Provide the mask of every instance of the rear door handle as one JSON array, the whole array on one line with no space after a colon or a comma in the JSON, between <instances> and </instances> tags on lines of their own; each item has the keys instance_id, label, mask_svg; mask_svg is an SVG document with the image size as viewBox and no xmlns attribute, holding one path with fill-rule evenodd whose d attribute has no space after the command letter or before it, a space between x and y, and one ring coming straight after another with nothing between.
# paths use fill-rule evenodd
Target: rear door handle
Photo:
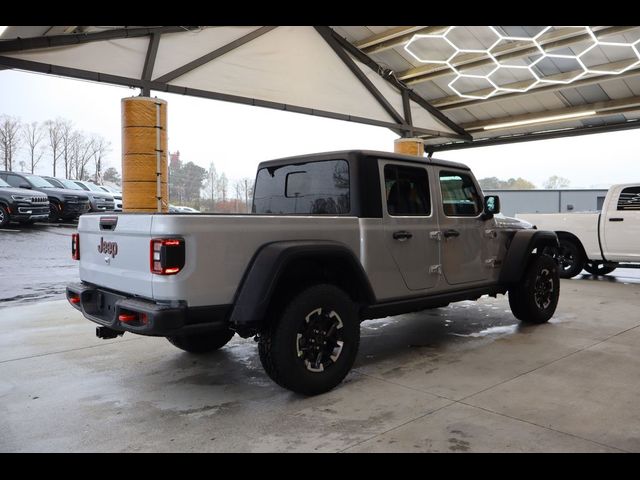
<instances>
[{"instance_id":1,"label":"rear door handle","mask_svg":"<svg viewBox=\"0 0 640 480\"><path fill-rule=\"evenodd\" d=\"M451 229L443 231L443 234L445 238L454 237L458 237L460 234L460 232L456 230L452 229Z\"/></svg>"},{"instance_id":2,"label":"rear door handle","mask_svg":"<svg viewBox=\"0 0 640 480\"><path fill-rule=\"evenodd\" d=\"M617 217L615 218L609 218L609 221L612 222L620 222L624 221L624 218Z\"/></svg>"},{"instance_id":3,"label":"rear door handle","mask_svg":"<svg viewBox=\"0 0 640 480\"><path fill-rule=\"evenodd\" d=\"M408 239L412 238L412 233L411 233L407 231L397 231L393 233L393 238L400 241L404 241Z\"/></svg>"}]
</instances>

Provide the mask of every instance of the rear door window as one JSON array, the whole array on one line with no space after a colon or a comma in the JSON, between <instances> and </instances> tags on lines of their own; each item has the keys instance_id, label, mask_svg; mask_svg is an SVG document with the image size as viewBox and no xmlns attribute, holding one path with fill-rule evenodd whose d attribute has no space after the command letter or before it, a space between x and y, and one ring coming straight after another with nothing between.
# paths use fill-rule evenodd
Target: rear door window
<instances>
[{"instance_id":1,"label":"rear door window","mask_svg":"<svg viewBox=\"0 0 640 480\"><path fill-rule=\"evenodd\" d=\"M640 211L640 186L636 186L632 187L628 187L622 190L618 201L617 210L624 210L622 211L633 210Z\"/></svg>"},{"instance_id":2,"label":"rear door window","mask_svg":"<svg viewBox=\"0 0 640 480\"><path fill-rule=\"evenodd\" d=\"M384 168L385 185L388 214L394 216L429 216L431 213L431 204L430 200L427 171L423 168L409 167L401 165L387 164Z\"/></svg>"}]
</instances>

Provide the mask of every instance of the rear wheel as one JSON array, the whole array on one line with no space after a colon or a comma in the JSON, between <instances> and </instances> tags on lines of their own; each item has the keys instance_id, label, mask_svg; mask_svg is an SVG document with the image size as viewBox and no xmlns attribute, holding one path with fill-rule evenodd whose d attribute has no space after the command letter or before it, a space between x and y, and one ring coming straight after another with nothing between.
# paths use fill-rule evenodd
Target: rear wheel
<instances>
[{"instance_id":1,"label":"rear wheel","mask_svg":"<svg viewBox=\"0 0 640 480\"><path fill-rule=\"evenodd\" d=\"M10 217L7 208L2 205L0 205L0 228L5 226L9 223L10 219Z\"/></svg>"},{"instance_id":2,"label":"rear wheel","mask_svg":"<svg viewBox=\"0 0 640 480\"><path fill-rule=\"evenodd\" d=\"M360 335L360 327L356 306L345 292L335 286L327 284L320 284L305 289L286 304L259 335L259 354L262 365L270 378L284 388L306 395L315 395L329 391L340 383L351 369L358 350Z\"/></svg>"},{"instance_id":3,"label":"rear wheel","mask_svg":"<svg viewBox=\"0 0 640 480\"><path fill-rule=\"evenodd\" d=\"M612 272L617 268L618 264L616 263L607 263L591 261L587 261L584 266L584 270L591 274L596 276L608 274Z\"/></svg>"},{"instance_id":4,"label":"rear wheel","mask_svg":"<svg viewBox=\"0 0 640 480\"><path fill-rule=\"evenodd\" d=\"M559 274L560 278L571 278L577 275L581 272L585 265L586 260L583 251L577 243L571 240L561 238L559 241L559 247L552 249L552 254L559 266Z\"/></svg>"},{"instance_id":5,"label":"rear wheel","mask_svg":"<svg viewBox=\"0 0 640 480\"><path fill-rule=\"evenodd\" d=\"M547 322L554 314L558 303L560 287L558 266L552 258L546 255L539 255L532 258L521 281L509 290L508 298L513 315L520 320L524 322L537 324Z\"/></svg>"},{"instance_id":6,"label":"rear wheel","mask_svg":"<svg viewBox=\"0 0 640 480\"><path fill-rule=\"evenodd\" d=\"M168 336L167 340L175 346L185 351L198 354L212 352L224 346L231 340L235 333L233 330L226 329L218 331L202 333L187 334L183 334L172 336Z\"/></svg>"}]
</instances>

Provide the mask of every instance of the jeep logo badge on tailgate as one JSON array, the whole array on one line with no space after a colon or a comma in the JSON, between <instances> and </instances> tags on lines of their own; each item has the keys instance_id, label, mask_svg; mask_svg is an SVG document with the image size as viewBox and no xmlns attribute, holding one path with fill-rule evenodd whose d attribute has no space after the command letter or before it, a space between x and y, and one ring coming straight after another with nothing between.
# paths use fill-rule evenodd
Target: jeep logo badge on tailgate
<instances>
[{"instance_id":1,"label":"jeep logo badge on tailgate","mask_svg":"<svg viewBox=\"0 0 640 480\"><path fill-rule=\"evenodd\" d=\"M104 241L103 237L101 237L101 240L97 248L99 253L103 253L111 255L114 259L118 252L118 247L117 242L112 242Z\"/></svg>"}]
</instances>

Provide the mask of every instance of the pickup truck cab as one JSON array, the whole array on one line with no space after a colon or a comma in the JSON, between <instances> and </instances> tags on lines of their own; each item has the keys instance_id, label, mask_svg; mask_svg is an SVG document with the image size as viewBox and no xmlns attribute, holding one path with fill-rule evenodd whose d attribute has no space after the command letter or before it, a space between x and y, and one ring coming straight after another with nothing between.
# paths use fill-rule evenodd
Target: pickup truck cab
<instances>
[{"instance_id":1,"label":"pickup truck cab","mask_svg":"<svg viewBox=\"0 0 640 480\"><path fill-rule=\"evenodd\" d=\"M640 269L640 193L640 183L612 185L605 198L601 212L585 212L549 214L518 214L517 217L532 223L540 228L556 232L560 243L559 249L556 253L561 264L560 277L570 278L579 274L583 269L594 275L604 275L613 271L620 266Z\"/></svg>"},{"instance_id":2,"label":"pickup truck cab","mask_svg":"<svg viewBox=\"0 0 640 480\"><path fill-rule=\"evenodd\" d=\"M192 353L208 352L224 346L236 333L245 338L255 335L261 362L267 374L281 386L308 395L323 393L340 383L352 366L359 347L360 321L445 306L452 302L508 293L512 313L523 322L541 323L551 319L557 304L560 289L557 264L543 250L558 245L555 233L537 230L515 219L498 218L499 197L484 196L469 168L458 163L372 151L343 151L293 157L259 164L251 214L83 214L73 241L72 255L79 260L81 283L67 285L67 300L90 320L98 324L97 336L109 339L126 332L167 337L175 346Z\"/></svg>"}]
</instances>

